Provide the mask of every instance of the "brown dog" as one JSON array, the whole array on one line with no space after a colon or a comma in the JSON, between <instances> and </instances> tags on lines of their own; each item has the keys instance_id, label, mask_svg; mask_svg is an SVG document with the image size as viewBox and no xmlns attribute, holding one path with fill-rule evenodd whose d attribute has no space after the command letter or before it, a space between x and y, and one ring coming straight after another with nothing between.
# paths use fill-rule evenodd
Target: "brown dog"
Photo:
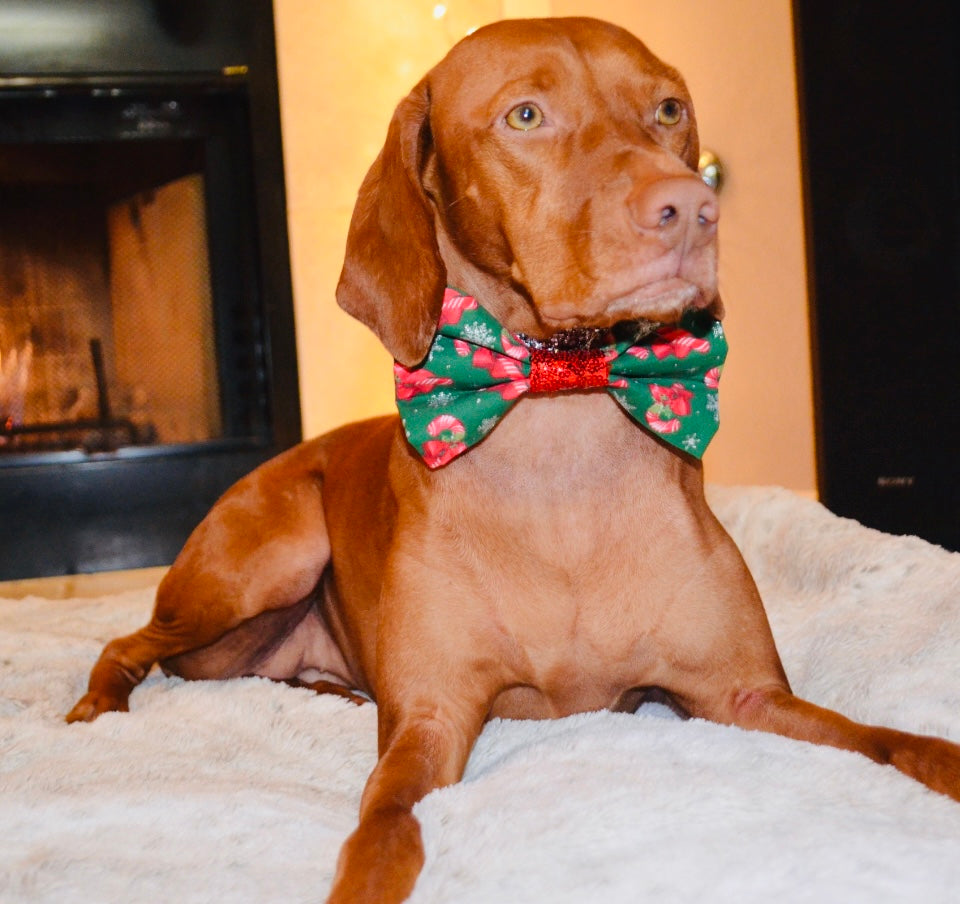
<instances>
[{"instance_id":1,"label":"brown dog","mask_svg":"<svg viewBox=\"0 0 960 904\"><path fill-rule=\"evenodd\" d=\"M545 718L604 708L629 711L652 693L695 716L853 750L894 766L938 791L960 799L960 748L945 741L860 725L792 696L755 586L738 551L705 504L695 436L675 442L672 430L702 398L659 376L646 385L648 408L635 420L613 389L629 382L616 376L608 327L639 342L623 361L691 360L719 339L675 327L684 315L720 316L715 275L717 200L697 177L698 140L691 102L682 79L625 31L590 19L497 22L461 42L399 105L380 156L363 184L351 227L338 301L373 329L396 359L400 403L436 402L427 430L408 439L396 417L352 425L297 447L261 467L230 490L193 534L161 585L150 625L107 646L69 720L90 720L106 710L126 710L131 690L154 664L189 678L259 675L304 682L349 696L360 690L378 703L380 758L363 795L359 826L344 845L330 901L385 904L409 895L424 854L412 808L428 791L458 780L481 726L491 717ZM497 396L514 404L510 411L474 424L439 407L460 388L436 369L437 328L455 324L468 312L471 335L448 339L449 362L502 380L468 396L478 407ZM641 336L647 321L665 324L646 346ZM407 428L432 414L425 403L407 420ZM708 405L716 369L701 378ZM496 351L470 344L491 333Z\"/></svg>"}]
</instances>

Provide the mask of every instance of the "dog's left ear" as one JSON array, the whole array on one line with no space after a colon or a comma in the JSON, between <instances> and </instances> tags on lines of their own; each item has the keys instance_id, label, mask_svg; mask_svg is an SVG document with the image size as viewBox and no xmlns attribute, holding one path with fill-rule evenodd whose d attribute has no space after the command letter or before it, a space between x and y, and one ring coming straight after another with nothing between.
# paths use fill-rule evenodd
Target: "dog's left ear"
<instances>
[{"instance_id":1,"label":"dog's left ear","mask_svg":"<svg viewBox=\"0 0 960 904\"><path fill-rule=\"evenodd\" d=\"M428 82L424 78L398 106L390 123L385 145L362 183L348 232L345 260L335 297L344 310L371 328L394 358L408 367L417 364L425 357L434 334L441 307L446 275L437 244L433 206L425 192L420 178L430 143Z\"/></svg>"}]
</instances>

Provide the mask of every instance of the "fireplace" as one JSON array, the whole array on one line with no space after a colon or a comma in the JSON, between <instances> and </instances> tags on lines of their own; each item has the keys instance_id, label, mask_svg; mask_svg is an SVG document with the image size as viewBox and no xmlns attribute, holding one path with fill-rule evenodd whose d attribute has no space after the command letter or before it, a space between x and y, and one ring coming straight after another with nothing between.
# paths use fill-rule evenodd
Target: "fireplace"
<instances>
[{"instance_id":1,"label":"fireplace","mask_svg":"<svg viewBox=\"0 0 960 904\"><path fill-rule=\"evenodd\" d=\"M86 0L54 4L29 0L0 9L0 522L0 579L168 564L213 501L239 476L301 438L271 8L269 0L237 4L224 0Z\"/></svg>"}]
</instances>

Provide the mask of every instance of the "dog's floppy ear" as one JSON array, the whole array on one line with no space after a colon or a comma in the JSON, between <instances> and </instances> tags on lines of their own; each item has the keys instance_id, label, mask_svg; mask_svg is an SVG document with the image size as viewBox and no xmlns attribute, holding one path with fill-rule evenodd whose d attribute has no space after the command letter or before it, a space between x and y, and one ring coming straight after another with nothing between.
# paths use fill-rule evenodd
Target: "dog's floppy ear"
<instances>
[{"instance_id":1,"label":"dog's floppy ear","mask_svg":"<svg viewBox=\"0 0 960 904\"><path fill-rule=\"evenodd\" d=\"M361 185L347 237L345 260L337 290L337 301L344 310L371 328L396 360L409 367L420 362L427 354L440 312L446 276L436 240L434 208L421 183L421 172L430 143L428 82L424 78L399 105L390 123L385 145Z\"/></svg>"}]
</instances>

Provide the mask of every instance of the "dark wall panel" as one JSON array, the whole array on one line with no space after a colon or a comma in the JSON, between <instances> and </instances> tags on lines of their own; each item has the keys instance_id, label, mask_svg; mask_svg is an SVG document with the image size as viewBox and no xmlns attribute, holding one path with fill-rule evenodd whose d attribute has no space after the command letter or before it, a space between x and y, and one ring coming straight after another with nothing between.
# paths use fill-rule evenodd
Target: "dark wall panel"
<instances>
[{"instance_id":1,"label":"dark wall panel","mask_svg":"<svg viewBox=\"0 0 960 904\"><path fill-rule=\"evenodd\" d=\"M958 140L960 117L960 50L954 4L944 2L878 3L853 0L794 0L807 210L808 258L813 329L818 468L821 498L833 511L890 532L915 534L960 550L960 460L957 443L960 436L960 208Z\"/></svg>"}]
</instances>

